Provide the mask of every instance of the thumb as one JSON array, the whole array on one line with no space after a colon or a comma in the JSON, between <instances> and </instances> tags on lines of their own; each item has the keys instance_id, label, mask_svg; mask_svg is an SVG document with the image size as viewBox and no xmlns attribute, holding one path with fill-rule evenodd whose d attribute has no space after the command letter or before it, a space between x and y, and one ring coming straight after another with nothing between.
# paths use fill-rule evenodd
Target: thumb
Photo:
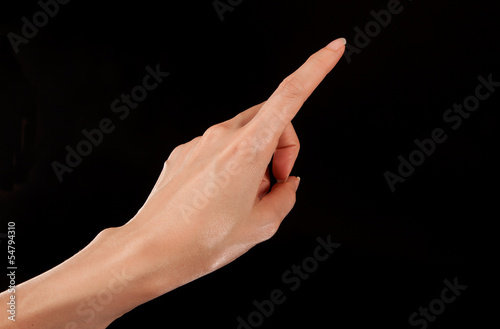
<instances>
[{"instance_id":1,"label":"thumb","mask_svg":"<svg viewBox=\"0 0 500 329\"><path fill-rule=\"evenodd\" d=\"M260 213L262 220L268 223L274 223L279 224L292 209L296 200L296 194L300 181L299 177L290 176L286 182L274 184L270 192L267 194L258 202L256 210Z\"/></svg>"}]
</instances>

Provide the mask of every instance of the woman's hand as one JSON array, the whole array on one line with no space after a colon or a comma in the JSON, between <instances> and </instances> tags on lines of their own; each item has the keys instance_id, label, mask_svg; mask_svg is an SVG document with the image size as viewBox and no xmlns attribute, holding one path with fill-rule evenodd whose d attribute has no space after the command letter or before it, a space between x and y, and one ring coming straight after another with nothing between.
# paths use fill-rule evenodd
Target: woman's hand
<instances>
[{"instance_id":1,"label":"woman's hand","mask_svg":"<svg viewBox=\"0 0 500 329\"><path fill-rule=\"evenodd\" d=\"M345 39L339 39L310 57L304 65L283 81L278 88L268 100L241 113L229 120L211 127L201 136L176 148L165 163L164 168L152 192L144 205L133 219L122 228L136 238L148 251L144 261L148 264L154 264L155 279L152 288L156 295L160 295L176 287L206 274L234 260L255 245L273 236L284 218L291 210L295 202L295 194L299 184L299 177L289 177L299 151L299 142L291 121L309 96L342 56L345 43ZM271 189L268 166L272 158L272 174L278 181Z\"/></svg>"},{"instance_id":2,"label":"woman's hand","mask_svg":"<svg viewBox=\"0 0 500 329\"><path fill-rule=\"evenodd\" d=\"M338 39L310 57L306 63L284 81L267 101L243 112L229 120L211 127L202 136L176 148L170 155L158 180L145 204L131 220L121 227L104 230L85 248L63 263L15 288L16 307L19 311L14 322L4 316L0 318L0 328L41 328L88 329L104 328L116 319L133 308L227 264L257 244L273 236L283 219L293 207L299 178L289 176L299 151L299 142L291 122L305 101L340 59L344 51L345 39ZM272 174L279 181L271 188L267 168L272 158ZM10 293L4 291L0 296L0 302L4 305L12 298Z\"/></svg>"}]
</instances>

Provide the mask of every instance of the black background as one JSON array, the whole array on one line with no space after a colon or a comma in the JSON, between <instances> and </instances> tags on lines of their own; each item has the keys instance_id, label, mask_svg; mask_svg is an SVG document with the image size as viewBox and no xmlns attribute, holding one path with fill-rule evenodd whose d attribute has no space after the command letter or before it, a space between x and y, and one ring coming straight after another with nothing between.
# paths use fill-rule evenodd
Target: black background
<instances>
[{"instance_id":1,"label":"black background","mask_svg":"<svg viewBox=\"0 0 500 329\"><path fill-rule=\"evenodd\" d=\"M267 299L273 289L285 290L287 298L264 323L261 328L311 327L315 328L410 327L408 316L440 295L445 279L469 286L428 328L482 327L493 315L495 294L490 290L499 283L490 270L499 257L492 254L493 226L498 220L496 173L498 91L453 132L441 117L448 108L474 93L479 75L500 81L498 12L491 7L494 2L402 0L403 10L349 63L343 58L293 120L302 148L292 174L302 176L296 205L272 240L262 243L226 267L141 306L116 321L109 328L156 327L160 328L216 326L220 328L237 328L236 318L255 311L251 301ZM309 0L269 1L245 0L220 20L211 1L140 2L72 0L15 55L6 37L9 32L20 34L22 16L30 17L41 8L33 1L3 4L0 13L0 105L1 149L0 232L5 232L8 220L17 222L18 283L54 267L84 247L103 228L122 225L142 206L160 172L164 161L174 147L202 134L206 128L266 99L284 78L306 60L309 55L339 36L353 43L355 26L362 28L371 20L370 11L385 9L388 1L331 1ZM392 194L382 174L388 170L396 173L399 155L407 156L415 147L412 140L427 138L437 126L446 130L449 138ZM74 147L83 138L82 129L94 129L105 116L112 119L117 128L60 183L50 166L55 161L64 162L66 144ZM342 246L292 293L281 280L282 273L312 254L317 238L330 236ZM146 66L157 66L171 75L122 121L109 109L112 101L142 82ZM20 147L24 117L24 148ZM18 161L12 167L12 153Z\"/></svg>"}]
</instances>

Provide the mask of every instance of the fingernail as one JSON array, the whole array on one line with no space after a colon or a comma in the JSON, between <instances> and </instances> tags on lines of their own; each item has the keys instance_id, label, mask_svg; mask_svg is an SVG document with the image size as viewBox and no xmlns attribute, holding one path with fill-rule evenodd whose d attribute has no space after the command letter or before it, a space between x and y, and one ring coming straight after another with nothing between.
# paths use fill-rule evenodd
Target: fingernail
<instances>
[{"instance_id":1,"label":"fingernail","mask_svg":"<svg viewBox=\"0 0 500 329\"><path fill-rule=\"evenodd\" d=\"M288 180L277 180L277 183L284 183Z\"/></svg>"},{"instance_id":2,"label":"fingernail","mask_svg":"<svg viewBox=\"0 0 500 329\"><path fill-rule=\"evenodd\" d=\"M347 41L346 40L345 38L340 38L333 41L326 46L326 48L331 49L336 51L345 46Z\"/></svg>"}]
</instances>

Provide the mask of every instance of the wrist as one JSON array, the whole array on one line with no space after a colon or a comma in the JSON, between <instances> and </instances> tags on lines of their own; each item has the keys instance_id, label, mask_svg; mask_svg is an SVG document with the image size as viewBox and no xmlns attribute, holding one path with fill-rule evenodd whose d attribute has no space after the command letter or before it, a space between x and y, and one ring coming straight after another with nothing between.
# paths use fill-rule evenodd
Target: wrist
<instances>
[{"instance_id":1,"label":"wrist","mask_svg":"<svg viewBox=\"0 0 500 329\"><path fill-rule=\"evenodd\" d=\"M125 266L127 273L133 274L135 283L142 297L141 304L164 294L213 271L211 252L207 247L200 244L199 229L196 225L188 225L184 222L167 220L163 222L167 227L161 229L151 229L147 220L138 217L117 229L115 233L119 236L118 240L123 241L128 247L123 264L133 264L133 267Z\"/></svg>"},{"instance_id":2,"label":"wrist","mask_svg":"<svg viewBox=\"0 0 500 329\"><path fill-rule=\"evenodd\" d=\"M123 290L120 294L120 299L124 298L127 303L124 307L121 315L133 308L162 295L184 284L183 280L187 277L192 269L182 265L187 255L184 251L185 239L168 235L156 236L157 231L147 227L127 223L120 227L107 229L100 233L99 237L106 246L96 245L96 248L105 248L111 254L115 254L114 262L115 264L111 279L122 284Z\"/></svg>"}]
</instances>

